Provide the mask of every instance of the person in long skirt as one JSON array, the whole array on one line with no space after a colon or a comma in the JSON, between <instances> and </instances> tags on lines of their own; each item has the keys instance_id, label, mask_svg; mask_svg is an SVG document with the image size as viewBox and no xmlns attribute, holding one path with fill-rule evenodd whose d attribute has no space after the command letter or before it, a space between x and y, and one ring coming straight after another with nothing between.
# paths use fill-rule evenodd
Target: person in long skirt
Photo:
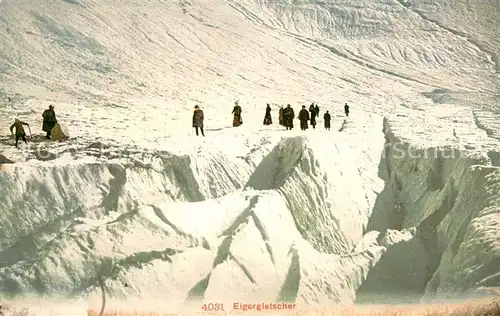
<instances>
[{"instance_id":1,"label":"person in long skirt","mask_svg":"<svg viewBox=\"0 0 500 316\"><path fill-rule=\"evenodd\" d=\"M269 104L267 104L265 115L263 123L265 125L271 125L272 123L271 112L271 108Z\"/></svg>"}]
</instances>

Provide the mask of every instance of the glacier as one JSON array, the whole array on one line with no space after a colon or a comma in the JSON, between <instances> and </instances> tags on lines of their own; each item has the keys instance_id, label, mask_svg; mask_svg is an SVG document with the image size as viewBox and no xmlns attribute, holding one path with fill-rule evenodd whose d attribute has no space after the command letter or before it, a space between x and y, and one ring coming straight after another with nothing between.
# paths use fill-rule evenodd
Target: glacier
<instances>
[{"instance_id":1,"label":"glacier","mask_svg":"<svg viewBox=\"0 0 500 316\"><path fill-rule=\"evenodd\" d=\"M0 2L0 234L0 300L12 300L39 309L36 315L51 315L46 306L60 304L60 315L86 315L88 308L100 311L104 288L106 310L143 307L165 312L200 311L203 303L221 303L229 310L233 303L289 302L304 308L342 304L430 302L496 294L500 286L500 6L498 1L344 0L307 1L265 0L144 1L58 0L4 0ZM320 105L320 117L316 129L286 131L277 124L279 106L290 103L296 111L314 101ZM60 122L68 128L71 138L66 142L43 141L41 112L53 103ZM29 123L33 134L17 150L7 129L16 117ZM191 128L192 107L197 104L205 111L205 137L196 137ZM243 126L231 128L231 109L237 99L243 109ZM272 104L273 126L262 126L266 103ZM325 131L321 117L327 109L332 115L332 131ZM352 107L349 118L342 113L345 101Z\"/></svg>"}]
</instances>

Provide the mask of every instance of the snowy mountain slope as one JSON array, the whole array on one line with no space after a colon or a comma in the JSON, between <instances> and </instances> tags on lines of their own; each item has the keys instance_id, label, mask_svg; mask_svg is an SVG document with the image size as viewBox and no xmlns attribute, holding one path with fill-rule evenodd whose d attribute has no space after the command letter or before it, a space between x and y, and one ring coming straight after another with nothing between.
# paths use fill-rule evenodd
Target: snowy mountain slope
<instances>
[{"instance_id":1,"label":"snowy mountain slope","mask_svg":"<svg viewBox=\"0 0 500 316\"><path fill-rule=\"evenodd\" d=\"M440 87L471 88L492 90L485 83L493 66L484 61L488 58L472 44L422 18L396 1L382 3L371 1L357 5L353 2L331 1L287 5L282 1L262 1L263 8L271 7L272 19L280 22L287 31L294 31L294 36L281 36L282 32L271 30L242 12L257 11L259 7L251 1L203 1L194 5L187 2L161 2L152 13L149 9L156 1L138 4L132 1L123 1L119 11L113 5L97 1L83 1L76 4L53 0L42 3L28 1L19 6L9 1L2 3L2 36L5 40L2 49L7 70L3 71L7 77L24 78L25 84L41 80L37 86L47 86L49 91L56 89L57 93L81 91L80 97L94 102L102 98L102 90L112 94L116 103L116 95L125 95L131 100L134 94L143 95L150 91L161 97L189 99L203 91L210 96L227 95L231 89L248 90L248 83L259 83L259 94L276 95L277 85L266 75L273 71L278 76L295 73L282 65L290 60L304 60L300 56L314 54L315 58L303 66L314 65L323 70L329 79L337 76L334 65L338 63L352 63L373 65L380 71L392 71L406 77L407 72L415 77L422 76L425 84L431 83ZM325 42L309 44L301 42L311 34L319 41L311 27L318 28L319 35L328 36ZM189 89L173 89L173 84L189 83ZM201 78L217 82L218 88L202 83ZM468 71L473 72L466 78L456 78L457 73ZM308 67L299 67L295 71L305 75ZM331 46L340 54L335 55L323 45ZM250 58L243 64L238 61L247 54ZM280 92L287 93L287 85L295 82L287 82ZM401 74L393 70L396 65L401 65ZM493 29L498 20L485 27ZM35 51L42 55L33 59ZM188 95L181 95L182 91L190 91ZM431 80L433 72L438 78ZM239 97L242 93L226 97ZM385 70L383 64L392 66Z\"/></svg>"},{"instance_id":2,"label":"snowy mountain slope","mask_svg":"<svg viewBox=\"0 0 500 316\"><path fill-rule=\"evenodd\" d=\"M413 2L395 1L304 1L287 5L279 1L261 1L262 5L273 11L270 24L275 24L279 18L282 28L299 36L313 39L318 47L325 46L324 38L332 46L331 50L338 55L370 68L415 80L423 75L422 82L428 83L429 77L434 77L433 83L446 81L457 84L455 76L462 72L476 73L467 77L471 79L477 75L496 80L486 85L478 85L479 77L467 87L462 80L460 89L467 90L471 89L497 91L498 77L491 74L495 66L487 52L483 52L471 41L466 41L464 37L450 28L442 27L431 19L412 11ZM492 38L498 39L494 35L499 22L493 19L484 25L483 31L491 29L489 33L485 32L485 40ZM456 60L461 60L462 64L457 65ZM482 37L480 33L475 37Z\"/></svg>"},{"instance_id":3,"label":"snowy mountain slope","mask_svg":"<svg viewBox=\"0 0 500 316\"><path fill-rule=\"evenodd\" d=\"M241 99L252 117L263 114L255 112L255 106L269 101L284 103L315 100L329 106L333 102L347 101L372 111L376 109L392 109L412 96L412 103L426 104L424 100L415 100L413 90L430 93L436 89L498 93L499 82L489 56L465 39L428 21L396 1L382 3L371 1L356 6L353 2L330 1L290 5L277 1L262 2L204 1L198 3L180 2L146 2L122 1L118 11L114 5L99 1L82 1L74 3L52 0L44 2L24 1L22 7L14 1L4 1L0 12L2 65L2 93L13 97L11 104L0 120L5 123L15 115L39 125L41 117L32 114L40 112L50 103L57 100L58 112L70 127L73 136L95 137L96 132L113 140L125 138L125 143L150 141L151 130L129 132L139 119L155 133L155 139L162 141L171 136L166 130L173 129L189 133L188 117L192 103L202 100L206 105L208 125L219 125L213 119L222 115L220 104L230 106L235 99ZM480 32L475 35L487 42L499 28L497 19L482 19ZM248 16L262 16L265 25ZM26 97L18 102L15 93L22 93ZM304 12L316 12L313 17L304 17ZM148 111L135 111L142 106L148 107ZM319 34L311 33L310 28L321 30ZM160 128L167 120L169 129ZM245 10L254 13L244 15Z\"/></svg>"},{"instance_id":4,"label":"snowy mountain slope","mask_svg":"<svg viewBox=\"0 0 500 316\"><path fill-rule=\"evenodd\" d=\"M499 90L498 71L495 60L500 24L494 13L499 8L495 1L424 1L128 1L30 1L0 1L0 124L5 132L15 116L31 123L30 145L14 149L12 137L0 136L2 155L17 163L0 165L0 290L9 294L34 293L57 296L80 295L99 306L98 273L104 278L112 304L137 299L170 302L173 311L192 301L199 312L200 300L207 302L262 301L282 300L314 305L356 301L383 301L401 294L404 301L469 294L481 287L498 287L498 169L500 161ZM287 132L277 125L277 104L291 103L294 108L317 100L321 110L318 129ZM55 104L59 120L68 126L73 139L65 143L48 143L40 136L41 112L50 104ZM205 112L206 138L195 138L191 129L191 108L198 102ZM238 99L243 107L243 126L230 128L232 103ZM261 127L265 102L273 102L273 127ZM322 116L326 109L332 113L332 131L324 131ZM351 116L344 121L342 103L351 104ZM433 158L436 152L446 157Z\"/></svg>"},{"instance_id":5,"label":"snowy mountain slope","mask_svg":"<svg viewBox=\"0 0 500 316\"><path fill-rule=\"evenodd\" d=\"M498 15L500 12L498 1L486 0L481 0L473 2L464 0L462 1L435 1L431 2L417 1L399 1L408 8L418 13L423 18L436 24L454 34L467 38L469 42L475 45L486 54L490 55L490 59L495 65L497 76L500 72L500 30L493 25L498 24Z\"/></svg>"}]
</instances>

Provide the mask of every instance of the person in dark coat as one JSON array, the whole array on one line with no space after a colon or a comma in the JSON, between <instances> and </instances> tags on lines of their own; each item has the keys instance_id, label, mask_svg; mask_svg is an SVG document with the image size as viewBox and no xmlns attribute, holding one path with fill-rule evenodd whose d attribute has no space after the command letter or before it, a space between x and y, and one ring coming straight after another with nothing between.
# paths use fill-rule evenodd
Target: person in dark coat
<instances>
[{"instance_id":1,"label":"person in dark coat","mask_svg":"<svg viewBox=\"0 0 500 316\"><path fill-rule=\"evenodd\" d=\"M348 106L346 102L344 106L344 111L346 116L349 116L349 104Z\"/></svg>"},{"instance_id":2,"label":"person in dark coat","mask_svg":"<svg viewBox=\"0 0 500 316\"><path fill-rule=\"evenodd\" d=\"M316 111L314 105L315 104L311 104L309 108L310 116L310 122L313 128L315 128L316 124Z\"/></svg>"},{"instance_id":3,"label":"person in dark coat","mask_svg":"<svg viewBox=\"0 0 500 316\"><path fill-rule=\"evenodd\" d=\"M204 120L204 116L203 112L199 107L197 104L194 108L193 119L193 124L192 124L195 129L196 135L199 136L198 129L201 131L201 135L205 137L203 128L204 126L203 122Z\"/></svg>"},{"instance_id":4,"label":"person in dark coat","mask_svg":"<svg viewBox=\"0 0 500 316\"><path fill-rule=\"evenodd\" d=\"M283 114L284 110L282 105L279 110L279 124L283 126L284 126L284 118Z\"/></svg>"},{"instance_id":5,"label":"person in dark coat","mask_svg":"<svg viewBox=\"0 0 500 316\"><path fill-rule=\"evenodd\" d=\"M50 105L48 109L44 111L42 115L43 119L43 123L42 130L46 132L46 138L50 140L51 132L57 122L56 116L53 105Z\"/></svg>"},{"instance_id":6,"label":"person in dark coat","mask_svg":"<svg viewBox=\"0 0 500 316\"><path fill-rule=\"evenodd\" d=\"M293 109L289 103L286 108L283 111L284 124L286 128L286 130L290 130L293 129L293 120L295 117Z\"/></svg>"},{"instance_id":7,"label":"person in dark coat","mask_svg":"<svg viewBox=\"0 0 500 316\"><path fill-rule=\"evenodd\" d=\"M272 123L271 112L271 108L269 104L267 104L264 120L263 124L266 125L271 125Z\"/></svg>"},{"instance_id":8,"label":"person in dark coat","mask_svg":"<svg viewBox=\"0 0 500 316\"><path fill-rule=\"evenodd\" d=\"M320 109L319 111L319 107L316 102L315 107L316 117L319 117Z\"/></svg>"},{"instance_id":9,"label":"person in dark coat","mask_svg":"<svg viewBox=\"0 0 500 316\"><path fill-rule=\"evenodd\" d=\"M326 114L325 112L323 119L324 117L324 123L325 129L330 130L330 125L331 117L328 110L327 109Z\"/></svg>"},{"instance_id":10,"label":"person in dark coat","mask_svg":"<svg viewBox=\"0 0 500 316\"><path fill-rule=\"evenodd\" d=\"M307 121L311 118L309 118L309 113L306 109L305 105L303 105L302 108L299 113L298 117L300 121L300 129L304 131L308 129L308 125Z\"/></svg>"},{"instance_id":11,"label":"person in dark coat","mask_svg":"<svg viewBox=\"0 0 500 316\"><path fill-rule=\"evenodd\" d=\"M18 143L19 139L22 139L27 145L26 134L23 127L23 125L30 127L29 126L29 124L24 122L17 119L16 118L14 124L11 125L10 128L11 133L13 133L13 129L15 128L16 129L15 136L15 147L18 147Z\"/></svg>"},{"instance_id":12,"label":"person in dark coat","mask_svg":"<svg viewBox=\"0 0 500 316\"><path fill-rule=\"evenodd\" d=\"M242 110L240 105L239 107L239 103L240 102L236 101L232 113L234 114L233 119L233 127L237 127L241 125L242 124L242 120L241 116Z\"/></svg>"}]
</instances>

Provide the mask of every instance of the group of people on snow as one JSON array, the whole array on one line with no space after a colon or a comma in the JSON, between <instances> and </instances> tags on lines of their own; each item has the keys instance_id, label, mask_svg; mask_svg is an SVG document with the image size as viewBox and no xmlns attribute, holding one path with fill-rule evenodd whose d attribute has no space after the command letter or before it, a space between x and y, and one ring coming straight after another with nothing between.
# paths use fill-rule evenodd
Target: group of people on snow
<instances>
[{"instance_id":1,"label":"group of people on snow","mask_svg":"<svg viewBox=\"0 0 500 316\"><path fill-rule=\"evenodd\" d=\"M50 105L49 108L44 111L42 115L43 120L42 129L46 134L46 138L51 140L51 133L57 122L56 116L53 105ZM23 126L30 128L29 124L20 120L16 118L14 122L10 127L11 133L14 133L15 128L15 147L18 147L19 140L23 140L27 145L26 133ZM30 132L31 135L31 129Z\"/></svg>"},{"instance_id":2,"label":"group of people on snow","mask_svg":"<svg viewBox=\"0 0 500 316\"><path fill-rule=\"evenodd\" d=\"M308 122L309 120L311 125L314 129L316 125L316 117L319 116L319 108L317 104L312 103L309 108L309 112L303 104L302 108L299 113L298 118L300 122L300 126L301 130L305 130L308 129ZM325 128L330 125L330 117L328 111L327 110L324 117L325 121ZM326 114L328 114L328 115L327 119L325 119Z\"/></svg>"},{"instance_id":3,"label":"group of people on snow","mask_svg":"<svg viewBox=\"0 0 500 316\"><path fill-rule=\"evenodd\" d=\"M307 111L305 104L299 112L297 119L298 118L300 122L300 126L301 130L307 130L309 126L308 121L314 129L317 124L317 117L319 117L320 111L318 104L313 102L309 107ZM295 113L293 109L289 103L285 108L281 107L279 110L279 125L285 126L286 130L290 130L294 128L293 121L295 117ZM330 130L331 124L331 116L328 109L323 116L324 124L325 129ZM271 109L269 104L267 104L265 117L264 120L264 125L268 125L272 124L271 115ZM344 111L347 117L349 113L349 106L345 102Z\"/></svg>"},{"instance_id":4,"label":"group of people on snow","mask_svg":"<svg viewBox=\"0 0 500 316\"><path fill-rule=\"evenodd\" d=\"M307 110L304 104L298 115L301 130L305 130L308 129L308 120L313 128L315 128L317 124L316 119L320 114L320 110L318 104L313 102ZM279 110L279 124L283 126L288 130L294 129L293 121L295 117L295 112L289 103L285 108L281 107ZM204 136L203 125L204 116L203 112L198 105L195 105L193 114L192 125L195 129L196 135L198 136L200 130L202 136ZM232 112L233 116L233 120L232 127L238 127L243 123L242 118L242 109L237 100ZM263 122L264 125L272 125L271 107L269 103L266 106L265 114ZM324 124L325 129L330 130L331 124L331 116L328 109L323 116ZM349 106L346 102L343 109L346 116L349 116Z\"/></svg>"},{"instance_id":5,"label":"group of people on snow","mask_svg":"<svg viewBox=\"0 0 500 316\"><path fill-rule=\"evenodd\" d=\"M301 130L308 130L308 121L314 129L317 124L317 117L319 117L320 111L318 104L313 102L309 107L308 111L304 104L299 112L297 119L298 118L300 122L300 126ZM279 110L279 125L285 126L286 130L290 130L294 128L293 122L295 115L294 110L289 103L286 108L281 107ZM325 129L330 130L331 124L331 116L328 109L323 116L324 124ZM264 121L265 126L271 124L270 115L271 109L268 103L266 110L266 115ZM349 113L349 106L345 102L344 111L347 117ZM269 122L267 125L265 122Z\"/></svg>"},{"instance_id":6,"label":"group of people on snow","mask_svg":"<svg viewBox=\"0 0 500 316\"><path fill-rule=\"evenodd\" d=\"M312 103L307 111L304 104L298 116L300 123L300 128L304 130L308 129L308 120L313 128L317 126L316 119L320 114L318 103ZM58 122L56 116L53 105L50 105L48 109L43 112L42 116L43 120L42 129L46 134L46 139L51 139L51 135L52 131ZM289 103L285 108L281 107L279 110L279 124L285 126L286 130L290 130L294 127L293 122L295 114L293 109ZM24 141L27 145L26 133L23 126L27 126L29 129L29 124L16 118L14 123L10 127L11 134L15 132L15 147L18 147L19 140ZM200 134L204 137L204 114L199 105L195 105L192 121L192 125L195 129L196 135ZM232 127L238 127L243 123L242 118L242 109L237 100L232 112L233 116L233 120ZM266 107L263 125L272 125L271 107L269 103L265 105ZM330 130L330 124L331 118L328 109L323 116L325 129ZM349 114L349 106L345 102L344 111L347 117Z\"/></svg>"},{"instance_id":7,"label":"group of people on snow","mask_svg":"<svg viewBox=\"0 0 500 316\"><path fill-rule=\"evenodd\" d=\"M298 115L301 130L308 130L308 120L314 129L317 126L316 119L319 115L320 111L317 103L312 103L307 111L304 104ZM53 105L50 105L48 109L43 112L42 116L43 120L42 129L46 134L46 139L51 139L51 133L57 123L56 114ZM285 108L281 107L279 110L279 124L285 126L286 130L290 130L294 127L293 122L295 114L293 109L289 103ZM29 124L16 118L14 123L10 127L11 134L15 132L15 147L17 147L20 139L27 144L26 133L23 126L27 126L29 129ZM192 121L192 125L195 129L197 137L200 133L204 137L204 114L199 105L195 105ZM238 127L243 123L242 118L242 109L237 100L232 112L233 116L233 127ZM269 102L266 107L263 125L272 125L272 118L271 114L272 110ZM325 129L330 130L330 124L331 118L328 109L323 116ZM345 115L349 116L349 107L346 102L344 109Z\"/></svg>"}]
</instances>

